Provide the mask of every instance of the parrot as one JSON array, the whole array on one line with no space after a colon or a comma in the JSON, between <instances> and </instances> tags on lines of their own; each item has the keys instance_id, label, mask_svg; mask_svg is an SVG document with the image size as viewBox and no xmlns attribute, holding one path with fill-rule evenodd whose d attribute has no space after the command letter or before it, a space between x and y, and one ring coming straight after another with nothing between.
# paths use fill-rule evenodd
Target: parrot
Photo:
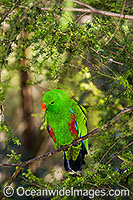
<instances>
[{"instance_id":1,"label":"parrot","mask_svg":"<svg viewBox=\"0 0 133 200\"><path fill-rule=\"evenodd\" d=\"M53 141L55 149L57 149L63 146L70 144L75 140L87 134L87 123L86 110L84 107L74 100L72 100L69 96L64 90L60 89L54 89L45 93L43 97L42 98L42 111L45 113L44 122L45 127L50 135ZM82 165L85 164L84 158L87 153L88 155L88 139L85 140L73 145L65 150L64 151L64 167L67 172L74 173L81 173L82 169Z\"/></svg>"}]
</instances>

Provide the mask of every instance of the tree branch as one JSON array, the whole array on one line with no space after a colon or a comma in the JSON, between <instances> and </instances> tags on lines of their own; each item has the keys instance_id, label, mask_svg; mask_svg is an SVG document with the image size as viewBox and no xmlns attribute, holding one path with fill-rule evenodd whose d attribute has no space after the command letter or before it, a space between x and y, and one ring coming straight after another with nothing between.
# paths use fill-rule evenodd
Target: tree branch
<instances>
[{"instance_id":1,"label":"tree branch","mask_svg":"<svg viewBox=\"0 0 133 200\"><path fill-rule=\"evenodd\" d=\"M84 3L82 3L78 1L73 1L76 3L83 6L87 7L91 12L91 14L95 13L93 14L98 14L107 16L121 18L122 19L123 18L131 20L133 20L133 16L128 15L124 15L122 12L121 14L105 11L96 9Z\"/></svg>"},{"instance_id":2,"label":"tree branch","mask_svg":"<svg viewBox=\"0 0 133 200\"><path fill-rule=\"evenodd\" d=\"M123 13L119 14L121 13L115 13L107 11L99 10L92 7L84 3L82 3L78 1L73 1L76 3L83 6L88 7L86 8L59 8L60 11L66 11L81 12L91 14L96 14L108 16L122 19L133 20L133 16L131 15L124 15ZM57 11L49 7L44 7L46 8L37 8L44 11L50 11L52 12ZM23 8L27 8L23 6L17 6L23 9Z\"/></svg>"},{"instance_id":3,"label":"tree branch","mask_svg":"<svg viewBox=\"0 0 133 200\"><path fill-rule=\"evenodd\" d=\"M96 9L91 7L91 11L90 9L78 8L60 8L61 11L69 11L78 12L82 12L92 14L98 14L112 17L124 19L133 20L133 16L129 15L127 15L116 13L105 11ZM48 7L46 8L40 8L41 10L48 11L56 11L53 9Z\"/></svg>"}]
</instances>

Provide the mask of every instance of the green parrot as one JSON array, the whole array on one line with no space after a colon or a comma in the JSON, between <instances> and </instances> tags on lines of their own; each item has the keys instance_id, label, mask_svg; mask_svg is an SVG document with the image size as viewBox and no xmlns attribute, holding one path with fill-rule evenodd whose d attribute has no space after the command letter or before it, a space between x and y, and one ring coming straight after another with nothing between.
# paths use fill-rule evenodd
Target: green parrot
<instances>
[{"instance_id":1,"label":"green parrot","mask_svg":"<svg viewBox=\"0 0 133 200\"><path fill-rule=\"evenodd\" d=\"M70 98L67 93L60 89L55 89L50 91L46 92L42 99L42 109L45 113L45 127L47 128L48 132L52 138L56 149L62 147L62 146L70 144L75 140L87 134L87 124L86 111L84 107L80 105L75 101ZM80 143L71 147L64 151L64 166L66 171L71 172L75 172L80 173L82 169L82 164L84 164L84 155L88 153L88 138Z\"/></svg>"}]
</instances>

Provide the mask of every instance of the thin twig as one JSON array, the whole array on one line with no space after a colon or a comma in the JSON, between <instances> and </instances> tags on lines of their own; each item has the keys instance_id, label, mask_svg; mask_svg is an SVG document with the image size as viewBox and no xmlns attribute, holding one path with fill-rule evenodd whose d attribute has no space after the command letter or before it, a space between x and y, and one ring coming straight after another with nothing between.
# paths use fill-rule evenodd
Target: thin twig
<instances>
[{"instance_id":1,"label":"thin twig","mask_svg":"<svg viewBox=\"0 0 133 200\"><path fill-rule=\"evenodd\" d=\"M133 192L130 191L129 188L126 187L118 183L116 183L117 185L127 190L129 190L129 191L132 196Z\"/></svg>"},{"instance_id":2,"label":"thin twig","mask_svg":"<svg viewBox=\"0 0 133 200\"><path fill-rule=\"evenodd\" d=\"M133 142L130 143L123 148L115 155L107 162L105 163L108 164L109 163L116 157L125 149L131 145L133 144Z\"/></svg>"},{"instance_id":3,"label":"thin twig","mask_svg":"<svg viewBox=\"0 0 133 200\"><path fill-rule=\"evenodd\" d=\"M35 186L42 189L47 189L45 188L44 187L33 182L32 183L27 179L23 176L20 176L22 179L31 185Z\"/></svg>"},{"instance_id":4,"label":"thin twig","mask_svg":"<svg viewBox=\"0 0 133 200\"><path fill-rule=\"evenodd\" d=\"M90 6L89 5L82 2L81 2L74 0L74 3L76 3L82 6L86 7L91 10L92 13L94 10L94 8Z\"/></svg>"},{"instance_id":5,"label":"thin twig","mask_svg":"<svg viewBox=\"0 0 133 200\"><path fill-rule=\"evenodd\" d=\"M119 29L119 28L121 21L121 17L118 23L114 32L108 41L107 41L105 45L107 45L112 39L115 35L116 33ZM126 0L125 0L123 6L122 10L121 15L123 15L126 4Z\"/></svg>"},{"instance_id":6,"label":"thin twig","mask_svg":"<svg viewBox=\"0 0 133 200\"><path fill-rule=\"evenodd\" d=\"M75 21L74 23L77 23L79 21L81 21L79 20L87 14L85 13L84 13L78 17Z\"/></svg>"},{"instance_id":7,"label":"thin twig","mask_svg":"<svg viewBox=\"0 0 133 200\"><path fill-rule=\"evenodd\" d=\"M131 163L125 160L119 156L117 156L119 159L126 163L130 165L133 165L133 163Z\"/></svg>"},{"instance_id":8,"label":"thin twig","mask_svg":"<svg viewBox=\"0 0 133 200\"><path fill-rule=\"evenodd\" d=\"M101 160L99 161L98 165L102 162L105 157L114 146L121 140L126 137L128 136L126 135L122 137L114 143L113 144L103 156Z\"/></svg>"},{"instance_id":9,"label":"thin twig","mask_svg":"<svg viewBox=\"0 0 133 200\"><path fill-rule=\"evenodd\" d=\"M92 47L88 47L97 54L101 56L103 58L109 61L109 58L102 55L97 51L93 48ZM120 65L123 65L123 63L115 61L116 60L112 60L112 62Z\"/></svg>"},{"instance_id":10,"label":"thin twig","mask_svg":"<svg viewBox=\"0 0 133 200\"><path fill-rule=\"evenodd\" d=\"M133 56L127 51L125 46L121 45L118 41L114 40L113 41L113 42L125 50L126 53L132 58L133 58Z\"/></svg>"},{"instance_id":11,"label":"thin twig","mask_svg":"<svg viewBox=\"0 0 133 200\"><path fill-rule=\"evenodd\" d=\"M8 11L4 17L2 18L1 23L5 20L14 9L14 8L18 6L17 3L21 0L17 0L14 6L9 10Z\"/></svg>"},{"instance_id":12,"label":"thin twig","mask_svg":"<svg viewBox=\"0 0 133 200\"><path fill-rule=\"evenodd\" d=\"M103 73L103 70L98 66L100 65L95 64L95 65L89 60L83 56L81 54L80 57L88 62L92 65L95 70L95 72L96 72L101 75L109 78L117 80L118 79L114 77L107 74ZM103 65L103 63L100 63L98 60L99 63Z\"/></svg>"}]
</instances>

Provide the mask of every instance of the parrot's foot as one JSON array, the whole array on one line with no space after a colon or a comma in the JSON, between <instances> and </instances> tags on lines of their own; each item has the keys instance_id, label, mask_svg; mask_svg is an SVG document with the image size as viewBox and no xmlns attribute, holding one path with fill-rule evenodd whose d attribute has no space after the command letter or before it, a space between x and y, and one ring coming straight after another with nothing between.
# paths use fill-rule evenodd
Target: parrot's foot
<instances>
[{"instance_id":1,"label":"parrot's foot","mask_svg":"<svg viewBox=\"0 0 133 200\"><path fill-rule=\"evenodd\" d=\"M81 170L77 171L75 171L71 168L68 160L67 159L68 165L69 169L68 167L68 173L73 176L81 176Z\"/></svg>"},{"instance_id":2,"label":"parrot's foot","mask_svg":"<svg viewBox=\"0 0 133 200\"><path fill-rule=\"evenodd\" d=\"M68 173L73 176L76 177L77 176L81 177L82 175L81 171L76 171L76 172L72 170L73 171L69 171Z\"/></svg>"}]
</instances>

